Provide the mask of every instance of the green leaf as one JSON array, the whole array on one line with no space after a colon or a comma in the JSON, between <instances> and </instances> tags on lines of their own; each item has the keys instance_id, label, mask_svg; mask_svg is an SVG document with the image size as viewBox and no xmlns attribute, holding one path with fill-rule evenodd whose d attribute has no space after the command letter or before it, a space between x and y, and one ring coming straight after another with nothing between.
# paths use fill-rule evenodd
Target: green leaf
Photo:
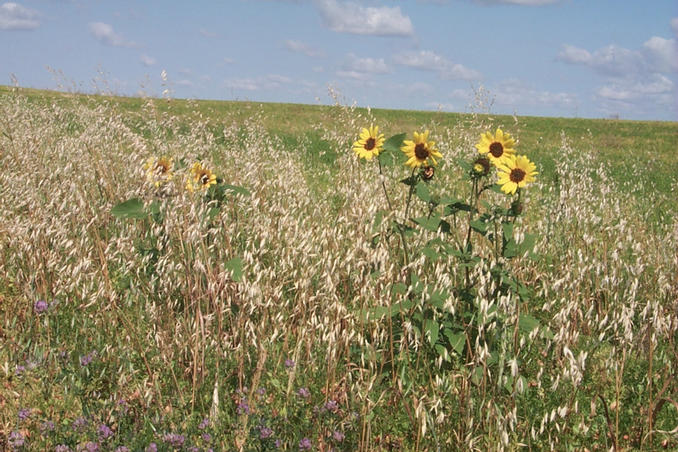
<instances>
[{"instance_id":1,"label":"green leaf","mask_svg":"<svg viewBox=\"0 0 678 452\"><path fill-rule=\"evenodd\" d=\"M438 252L434 249L428 246L422 249L422 253L432 261L436 261L437 260L439 256Z\"/></svg>"},{"instance_id":2,"label":"green leaf","mask_svg":"<svg viewBox=\"0 0 678 452\"><path fill-rule=\"evenodd\" d=\"M134 198L118 204L111 209L111 214L118 218L127 218L142 219L147 217L148 215L144 208L143 202L139 198Z\"/></svg>"},{"instance_id":3,"label":"green leaf","mask_svg":"<svg viewBox=\"0 0 678 452\"><path fill-rule=\"evenodd\" d=\"M473 220L469 223L472 229L481 234L484 235L486 234L488 227L487 223L484 222L480 220L476 219L477 220Z\"/></svg>"},{"instance_id":4,"label":"green leaf","mask_svg":"<svg viewBox=\"0 0 678 452\"><path fill-rule=\"evenodd\" d=\"M243 260L238 257L230 259L225 265L225 269L232 271L232 277L233 281L238 282L242 281L243 271Z\"/></svg>"},{"instance_id":5,"label":"green leaf","mask_svg":"<svg viewBox=\"0 0 678 452\"><path fill-rule=\"evenodd\" d=\"M406 133L403 133L392 136L385 141L383 145L384 150L389 152L394 153L400 152L401 147L406 136Z\"/></svg>"},{"instance_id":6,"label":"green leaf","mask_svg":"<svg viewBox=\"0 0 678 452\"><path fill-rule=\"evenodd\" d=\"M503 223L502 226L504 239L507 241L513 238L513 233L514 227L513 223Z\"/></svg>"},{"instance_id":7,"label":"green leaf","mask_svg":"<svg viewBox=\"0 0 678 452\"><path fill-rule=\"evenodd\" d=\"M399 181L402 183L409 186L413 186L417 185L418 180L418 176L417 175L414 175L410 176Z\"/></svg>"},{"instance_id":8,"label":"green leaf","mask_svg":"<svg viewBox=\"0 0 678 452\"><path fill-rule=\"evenodd\" d=\"M251 192L245 188L243 187L225 184L223 184L223 188L232 192L245 196L250 196Z\"/></svg>"},{"instance_id":9,"label":"green leaf","mask_svg":"<svg viewBox=\"0 0 678 452\"><path fill-rule=\"evenodd\" d=\"M459 355L463 353L465 342L465 332L455 332L450 329L445 329L443 333L446 337L452 349Z\"/></svg>"},{"instance_id":10,"label":"green leaf","mask_svg":"<svg viewBox=\"0 0 678 452\"><path fill-rule=\"evenodd\" d=\"M438 323L433 320L426 320L424 323L424 328L425 332L429 335L431 345L437 342L439 335L439 327Z\"/></svg>"},{"instance_id":11,"label":"green leaf","mask_svg":"<svg viewBox=\"0 0 678 452\"><path fill-rule=\"evenodd\" d=\"M425 184L419 184L416 186L416 190L415 192L417 196L420 199L425 202L429 202L431 201L431 197L428 186Z\"/></svg>"},{"instance_id":12,"label":"green leaf","mask_svg":"<svg viewBox=\"0 0 678 452\"><path fill-rule=\"evenodd\" d=\"M415 222L425 229L433 232L437 232L440 225L440 218L437 216L429 218L425 217L419 217L414 219Z\"/></svg>"},{"instance_id":13,"label":"green leaf","mask_svg":"<svg viewBox=\"0 0 678 452\"><path fill-rule=\"evenodd\" d=\"M391 167L395 164L395 160L394 156L392 152L380 152L377 157L382 166L387 167Z\"/></svg>"},{"instance_id":14,"label":"green leaf","mask_svg":"<svg viewBox=\"0 0 678 452\"><path fill-rule=\"evenodd\" d=\"M520 315L518 325L520 330L524 332L529 334L534 329L539 327L540 325L539 321L535 318L527 314Z\"/></svg>"}]
</instances>

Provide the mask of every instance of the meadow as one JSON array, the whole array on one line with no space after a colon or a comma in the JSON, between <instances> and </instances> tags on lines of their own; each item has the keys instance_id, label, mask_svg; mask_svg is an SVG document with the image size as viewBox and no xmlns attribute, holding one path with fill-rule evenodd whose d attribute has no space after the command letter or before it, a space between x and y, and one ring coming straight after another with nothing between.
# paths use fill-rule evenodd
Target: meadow
<instances>
[{"instance_id":1,"label":"meadow","mask_svg":"<svg viewBox=\"0 0 678 452\"><path fill-rule=\"evenodd\" d=\"M491 114L489 100L480 96L473 114L360 109L340 102L329 106L90 96L0 86L0 449L65 451L186 450L449 451L460 450L677 450L678 438L678 123L504 116ZM478 166L480 136L499 128L516 139L515 149L537 165L536 179L511 197L497 186L495 171ZM403 140L426 129L441 155L433 177L404 165ZM367 161L352 150L362 130L374 124L385 134L384 150Z\"/></svg>"}]
</instances>

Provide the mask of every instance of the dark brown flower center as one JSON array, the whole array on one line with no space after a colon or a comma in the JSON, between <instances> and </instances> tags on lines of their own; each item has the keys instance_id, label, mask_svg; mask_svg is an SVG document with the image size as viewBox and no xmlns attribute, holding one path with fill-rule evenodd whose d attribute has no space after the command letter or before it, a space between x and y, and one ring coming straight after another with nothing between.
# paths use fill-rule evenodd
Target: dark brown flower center
<instances>
[{"instance_id":1,"label":"dark brown flower center","mask_svg":"<svg viewBox=\"0 0 678 452\"><path fill-rule=\"evenodd\" d=\"M156 165L155 170L156 168L156 173L160 174L164 174L168 172L169 168L164 162L158 162Z\"/></svg>"},{"instance_id":2,"label":"dark brown flower center","mask_svg":"<svg viewBox=\"0 0 678 452\"><path fill-rule=\"evenodd\" d=\"M496 158L497 158L501 157L504 152L503 144L498 142L494 142L490 144L489 148L489 152Z\"/></svg>"},{"instance_id":3,"label":"dark brown flower center","mask_svg":"<svg viewBox=\"0 0 678 452\"><path fill-rule=\"evenodd\" d=\"M519 168L513 168L509 176L511 181L515 183L518 183L524 180L526 174L525 171Z\"/></svg>"},{"instance_id":4,"label":"dark brown flower center","mask_svg":"<svg viewBox=\"0 0 678 452\"><path fill-rule=\"evenodd\" d=\"M210 178L208 174L207 173L203 173L200 177L200 182L202 185L206 185L209 181Z\"/></svg>"},{"instance_id":5,"label":"dark brown flower center","mask_svg":"<svg viewBox=\"0 0 678 452\"><path fill-rule=\"evenodd\" d=\"M367 151L370 151L374 149L376 145L376 140L373 138L371 137L366 140L364 147Z\"/></svg>"},{"instance_id":6,"label":"dark brown flower center","mask_svg":"<svg viewBox=\"0 0 678 452\"><path fill-rule=\"evenodd\" d=\"M434 167L430 166L428 166L424 168L422 172L422 176L424 179L425 180L431 180L434 176Z\"/></svg>"},{"instance_id":7,"label":"dark brown flower center","mask_svg":"<svg viewBox=\"0 0 678 452\"><path fill-rule=\"evenodd\" d=\"M417 143L414 150L415 155L418 160L424 160L428 158L430 154L429 150L427 148L426 144L422 143Z\"/></svg>"}]
</instances>

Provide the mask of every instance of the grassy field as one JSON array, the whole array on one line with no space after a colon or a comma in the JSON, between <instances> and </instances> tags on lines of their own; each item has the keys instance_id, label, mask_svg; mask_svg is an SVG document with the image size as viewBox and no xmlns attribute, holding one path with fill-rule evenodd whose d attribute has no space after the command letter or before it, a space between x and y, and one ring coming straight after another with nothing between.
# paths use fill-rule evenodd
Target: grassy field
<instances>
[{"instance_id":1,"label":"grassy field","mask_svg":"<svg viewBox=\"0 0 678 452\"><path fill-rule=\"evenodd\" d=\"M320 451L577 450L673 450L678 444L678 123L498 116L485 113L464 114L358 109L353 107L102 97L0 87L0 450L316 450ZM485 175L473 171L480 134L499 128L517 138L516 150L537 164L537 179L512 197L496 189L494 170ZM360 161L351 149L362 128L372 124L389 136L427 129L443 157L431 181L406 167L399 140L388 141L380 158ZM171 159L163 173L151 171L163 156ZM218 183L207 187L211 171Z\"/></svg>"}]
</instances>

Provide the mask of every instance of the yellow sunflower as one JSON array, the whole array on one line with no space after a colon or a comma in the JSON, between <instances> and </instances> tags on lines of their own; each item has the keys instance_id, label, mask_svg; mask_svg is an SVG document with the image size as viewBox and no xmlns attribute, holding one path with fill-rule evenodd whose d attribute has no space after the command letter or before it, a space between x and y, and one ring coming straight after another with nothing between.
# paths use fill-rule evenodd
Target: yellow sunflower
<instances>
[{"instance_id":1,"label":"yellow sunflower","mask_svg":"<svg viewBox=\"0 0 678 452\"><path fill-rule=\"evenodd\" d=\"M414 132L414 140L405 140L401 149L407 156L409 160L404 164L414 168L425 166L429 166L428 160L431 160L432 165L437 165L436 158L442 158L442 154L435 148L435 142L429 140L428 142L429 130L422 133Z\"/></svg>"},{"instance_id":2,"label":"yellow sunflower","mask_svg":"<svg viewBox=\"0 0 678 452\"><path fill-rule=\"evenodd\" d=\"M475 146L481 154L487 154L491 162L496 165L500 164L503 161L508 160L510 156L515 154L513 147L515 143L514 139L509 134L505 134L499 127L494 135L490 132L481 135L481 139Z\"/></svg>"},{"instance_id":3,"label":"yellow sunflower","mask_svg":"<svg viewBox=\"0 0 678 452\"><path fill-rule=\"evenodd\" d=\"M373 157L378 155L382 150L385 139L383 134L379 134L378 126L370 126L370 129L363 128L358 140L353 145L353 150L359 158L364 158L370 161Z\"/></svg>"},{"instance_id":4,"label":"yellow sunflower","mask_svg":"<svg viewBox=\"0 0 678 452\"><path fill-rule=\"evenodd\" d=\"M146 173L146 177L149 183L150 183L157 187L169 181L173 178L173 173L172 169L173 163L173 159L162 155L160 158L152 157L148 159L144 166Z\"/></svg>"},{"instance_id":5,"label":"yellow sunflower","mask_svg":"<svg viewBox=\"0 0 678 452\"><path fill-rule=\"evenodd\" d=\"M189 192L193 192L196 190L207 190L212 185L216 185L216 175L209 169L203 166L199 161L193 164L190 170L189 176L186 183L186 187Z\"/></svg>"},{"instance_id":6,"label":"yellow sunflower","mask_svg":"<svg viewBox=\"0 0 678 452\"><path fill-rule=\"evenodd\" d=\"M534 181L537 174L536 165L525 156L520 155L516 156L510 156L497 166L498 170L498 182L501 186L501 190L507 194L514 194L516 190L525 186L530 182Z\"/></svg>"}]
</instances>

